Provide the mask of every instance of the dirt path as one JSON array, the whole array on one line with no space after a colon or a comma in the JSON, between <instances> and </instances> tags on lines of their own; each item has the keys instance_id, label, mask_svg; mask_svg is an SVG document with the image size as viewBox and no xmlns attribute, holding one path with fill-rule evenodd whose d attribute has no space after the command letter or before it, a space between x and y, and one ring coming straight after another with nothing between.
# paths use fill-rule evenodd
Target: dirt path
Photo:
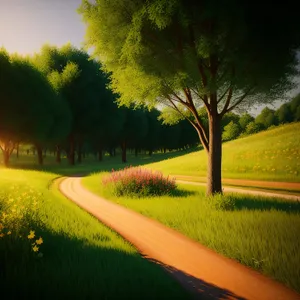
<instances>
[{"instance_id":1,"label":"dirt path","mask_svg":"<svg viewBox=\"0 0 300 300\"><path fill-rule=\"evenodd\" d=\"M59 186L61 192L71 200L97 218L102 222L117 232L136 247L144 256L161 264L187 288L193 292L197 299L224 299L287 300L300 299L300 295L290 290L284 286L230 259L223 257L177 232L165 226L154 220L145 217L135 212L97 196L82 187L80 178L72 177L62 181Z\"/></svg>"},{"instance_id":2,"label":"dirt path","mask_svg":"<svg viewBox=\"0 0 300 300\"><path fill-rule=\"evenodd\" d=\"M257 196L274 197L291 200L298 201L300 201L300 196L298 195L289 194L285 194L282 192L277 192L279 193L252 189L251 190L249 189L234 187L223 186L223 189L225 193L240 193L252 195ZM177 183L189 184L191 185L206 186L206 183L192 181L182 180L176 180Z\"/></svg>"},{"instance_id":3,"label":"dirt path","mask_svg":"<svg viewBox=\"0 0 300 300\"><path fill-rule=\"evenodd\" d=\"M285 191L300 191L300 183L298 182L290 182L268 181L256 180L240 179L236 179L222 178L222 183L225 185L231 185L243 187L248 187L263 188L274 189ZM174 177L178 179L178 180L203 183L207 182L205 177L201 177L185 175L171 175L169 176Z\"/></svg>"}]
</instances>

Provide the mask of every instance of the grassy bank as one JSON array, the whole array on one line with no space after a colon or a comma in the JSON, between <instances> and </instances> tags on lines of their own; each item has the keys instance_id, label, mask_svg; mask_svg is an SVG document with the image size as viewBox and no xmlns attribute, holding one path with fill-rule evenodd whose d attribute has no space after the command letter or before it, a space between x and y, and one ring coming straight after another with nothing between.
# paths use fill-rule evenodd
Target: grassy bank
<instances>
[{"instance_id":1,"label":"grassy bank","mask_svg":"<svg viewBox=\"0 0 300 300\"><path fill-rule=\"evenodd\" d=\"M235 208L233 211L227 211L217 210L204 195L204 188L185 185L179 185L182 191L181 196L175 197L165 196L161 197L132 199L124 197L116 197L110 194L109 189L104 189L101 183L102 173L83 178L83 185L94 192L111 200L159 221L173 228L226 256L230 257L275 279L300 292L300 242L299 238L300 224L300 203L290 202L268 198L234 195Z\"/></svg>"},{"instance_id":2,"label":"grassy bank","mask_svg":"<svg viewBox=\"0 0 300 300\"><path fill-rule=\"evenodd\" d=\"M223 178L236 178L256 180L266 180L300 182L300 123L289 124L272 129L257 134L229 142L223 144L222 172ZM205 151L198 151L179 157L151 164L151 169L161 170L166 174L199 176L197 177L206 176L207 164L207 156Z\"/></svg>"},{"instance_id":3,"label":"grassy bank","mask_svg":"<svg viewBox=\"0 0 300 300\"><path fill-rule=\"evenodd\" d=\"M86 299L186 299L190 297L159 266L142 259L135 249L115 233L59 194L56 189L47 189L48 183L58 174L34 171L2 170L0 176L0 212L1 220L0 259L1 295L9 295L9 299L61 299L65 298Z\"/></svg>"}]
</instances>

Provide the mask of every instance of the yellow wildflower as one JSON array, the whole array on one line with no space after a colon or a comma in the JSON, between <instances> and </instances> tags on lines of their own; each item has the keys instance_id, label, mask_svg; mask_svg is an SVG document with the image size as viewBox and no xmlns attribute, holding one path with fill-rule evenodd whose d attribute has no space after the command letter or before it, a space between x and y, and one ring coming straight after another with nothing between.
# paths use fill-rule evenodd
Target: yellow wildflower
<instances>
[{"instance_id":1,"label":"yellow wildflower","mask_svg":"<svg viewBox=\"0 0 300 300\"><path fill-rule=\"evenodd\" d=\"M36 239L36 244L39 245L43 243L43 239L40 237L37 241Z\"/></svg>"},{"instance_id":2,"label":"yellow wildflower","mask_svg":"<svg viewBox=\"0 0 300 300\"><path fill-rule=\"evenodd\" d=\"M11 235L11 231L9 231L8 230L7 235Z\"/></svg>"},{"instance_id":3,"label":"yellow wildflower","mask_svg":"<svg viewBox=\"0 0 300 300\"><path fill-rule=\"evenodd\" d=\"M28 235L28 239L33 239L35 236L35 231L30 231L30 234Z\"/></svg>"},{"instance_id":4,"label":"yellow wildflower","mask_svg":"<svg viewBox=\"0 0 300 300\"><path fill-rule=\"evenodd\" d=\"M39 247L35 246L32 248L34 252L37 252L39 249Z\"/></svg>"},{"instance_id":5,"label":"yellow wildflower","mask_svg":"<svg viewBox=\"0 0 300 300\"><path fill-rule=\"evenodd\" d=\"M1 239L4 235L4 233L1 233L0 235Z\"/></svg>"}]
</instances>

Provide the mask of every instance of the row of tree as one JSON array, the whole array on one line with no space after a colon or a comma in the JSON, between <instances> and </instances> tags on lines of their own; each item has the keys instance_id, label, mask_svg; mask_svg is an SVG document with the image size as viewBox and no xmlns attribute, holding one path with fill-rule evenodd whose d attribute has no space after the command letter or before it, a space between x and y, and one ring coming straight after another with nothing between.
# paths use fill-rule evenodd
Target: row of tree
<instances>
[{"instance_id":1,"label":"row of tree","mask_svg":"<svg viewBox=\"0 0 300 300\"><path fill-rule=\"evenodd\" d=\"M224 124L222 135L223 141L227 141L232 140L238 137L244 136L262 131L267 129L271 127L293 122L300 122L300 93L289 102L283 104L276 110L272 109L266 106L255 118L249 114L245 113L240 116L233 113L227 114L223 120Z\"/></svg>"},{"instance_id":2,"label":"row of tree","mask_svg":"<svg viewBox=\"0 0 300 300\"><path fill-rule=\"evenodd\" d=\"M55 151L57 163L61 163L61 152L65 151L70 164L74 165L77 157L78 162L82 162L83 147L88 144L89 151L97 152L100 161L102 158L102 153L105 149L111 152L117 147L122 147L122 161L126 162L126 152L128 148L135 149L136 154L143 149L148 150L150 155L155 149L177 149L191 146L197 144L197 134L190 130L186 120L172 126L163 125L158 119L159 111L155 110L150 111L142 109L119 108L115 102L117 96L108 88L109 78L101 69L101 65L82 50L76 49L69 44L59 48L47 45L43 47L39 53L29 57L22 57L15 55L9 55L3 48L0 52L0 146L3 153L4 164L8 165L10 155L19 143L33 143L37 153L39 164L43 164L43 149L47 148Z\"/></svg>"},{"instance_id":3,"label":"row of tree","mask_svg":"<svg viewBox=\"0 0 300 300\"><path fill-rule=\"evenodd\" d=\"M90 58L86 52L75 48L68 44L60 48L45 45L39 53L29 57L22 57L15 55L9 55L3 48L0 52L0 147L3 153L4 163L8 165L10 155L19 143L32 143L36 149L39 163L43 165L43 149L53 150L56 154L56 162L61 163L61 151L65 152L71 165L75 164L76 158L80 164L84 152L88 151L96 154L101 161L104 149L113 154L116 147L122 148L122 161L126 163L126 155L127 149L134 149L136 155L142 150L147 150L151 156L153 151L159 149L163 151L184 148L194 146L200 142L196 131L190 126L189 121L195 122L195 118L192 113L182 112L182 117L177 110L163 109L161 113L155 109L149 111L141 108L133 109L117 106L116 102L117 96L108 88L109 78L101 69L100 63ZM300 120L300 95L288 103L284 104L276 111L266 107L255 119L247 113L240 116L232 112L224 115L221 124L223 140L231 140L241 135L254 133L274 125ZM205 107L198 109L198 114L206 131L209 123Z\"/></svg>"}]
</instances>

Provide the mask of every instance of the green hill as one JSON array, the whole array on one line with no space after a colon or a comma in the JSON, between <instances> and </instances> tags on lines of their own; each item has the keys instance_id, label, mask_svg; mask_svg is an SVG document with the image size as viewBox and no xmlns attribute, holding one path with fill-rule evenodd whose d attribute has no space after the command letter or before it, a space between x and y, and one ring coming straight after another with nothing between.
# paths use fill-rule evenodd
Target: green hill
<instances>
[{"instance_id":1,"label":"green hill","mask_svg":"<svg viewBox=\"0 0 300 300\"><path fill-rule=\"evenodd\" d=\"M222 174L224 178L235 178L267 180L300 182L300 123L294 123L285 125L256 134L229 142L223 144ZM149 165L153 169L160 170L167 174L173 175L206 176L207 162L207 156L204 150L182 156L166 160Z\"/></svg>"}]
</instances>

